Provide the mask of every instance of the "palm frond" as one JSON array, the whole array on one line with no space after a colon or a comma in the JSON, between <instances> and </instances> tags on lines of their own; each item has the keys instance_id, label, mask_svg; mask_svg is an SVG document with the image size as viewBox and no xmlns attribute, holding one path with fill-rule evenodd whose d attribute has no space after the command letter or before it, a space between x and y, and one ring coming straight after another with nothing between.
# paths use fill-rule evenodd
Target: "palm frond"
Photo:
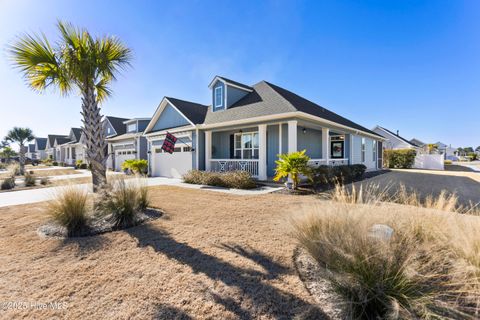
<instances>
[{"instance_id":1,"label":"palm frond","mask_svg":"<svg viewBox=\"0 0 480 320\"><path fill-rule=\"evenodd\" d=\"M71 88L67 76L62 69L61 64L55 51L44 34L40 35L34 34L32 35L26 34L17 39L17 42L9 46L9 50L14 66L20 69L26 79L29 86L35 90L42 91L52 85L57 85L63 94L68 93Z\"/></svg>"},{"instance_id":2,"label":"palm frond","mask_svg":"<svg viewBox=\"0 0 480 320\"><path fill-rule=\"evenodd\" d=\"M22 145L26 142L33 140L35 138L31 129L29 128L14 127L9 131L5 137L5 140L11 142L15 142L21 145Z\"/></svg>"}]
</instances>

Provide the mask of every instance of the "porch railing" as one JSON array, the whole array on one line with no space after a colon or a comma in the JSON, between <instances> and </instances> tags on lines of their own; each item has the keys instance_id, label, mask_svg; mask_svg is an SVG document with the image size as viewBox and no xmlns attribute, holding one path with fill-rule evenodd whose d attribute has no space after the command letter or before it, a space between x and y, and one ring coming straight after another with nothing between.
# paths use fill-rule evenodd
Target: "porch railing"
<instances>
[{"instance_id":1,"label":"porch railing","mask_svg":"<svg viewBox=\"0 0 480 320\"><path fill-rule=\"evenodd\" d=\"M328 159L328 162L327 159L310 159L310 160L307 164L313 167L318 167L322 165L338 166L339 165L348 165L349 160L348 158L345 158L341 159Z\"/></svg>"},{"instance_id":2,"label":"porch railing","mask_svg":"<svg viewBox=\"0 0 480 320\"><path fill-rule=\"evenodd\" d=\"M217 172L238 171L246 171L250 173L254 177L258 177L258 163L259 163L258 159L211 159L211 171Z\"/></svg>"}]
</instances>

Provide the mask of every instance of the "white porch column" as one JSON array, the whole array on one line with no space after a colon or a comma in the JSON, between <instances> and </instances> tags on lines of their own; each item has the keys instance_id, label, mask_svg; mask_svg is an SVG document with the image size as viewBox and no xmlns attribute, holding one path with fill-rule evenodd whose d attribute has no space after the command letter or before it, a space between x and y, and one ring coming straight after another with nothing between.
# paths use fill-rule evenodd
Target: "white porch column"
<instances>
[{"instance_id":1,"label":"white porch column","mask_svg":"<svg viewBox=\"0 0 480 320\"><path fill-rule=\"evenodd\" d=\"M262 124L258 126L259 134L259 157L258 178L260 180L266 180L267 178L267 126L266 124Z\"/></svg>"},{"instance_id":2,"label":"white porch column","mask_svg":"<svg viewBox=\"0 0 480 320\"><path fill-rule=\"evenodd\" d=\"M329 162L330 152L330 148L329 129L327 128L322 128L322 158L326 160L326 163L328 166Z\"/></svg>"},{"instance_id":3,"label":"white porch column","mask_svg":"<svg viewBox=\"0 0 480 320\"><path fill-rule=\"evenodd\" d=\"M212 132L210 131L205 131L205 167L206 171L210 171L211 169L211 164L210 159L211 161L212 145Z\"/></svg>"},{"instance_id":4,"label":"white porch column","mask_svg":"<svg viewBox=\"0 0 480 320\"><path fill-rule=\"evenodd\" d=\"M298 151L297 148L297 121L295 120L290 120L292 121L288 121L288 153L290 153Z\"/></svg>"}]
</instances>

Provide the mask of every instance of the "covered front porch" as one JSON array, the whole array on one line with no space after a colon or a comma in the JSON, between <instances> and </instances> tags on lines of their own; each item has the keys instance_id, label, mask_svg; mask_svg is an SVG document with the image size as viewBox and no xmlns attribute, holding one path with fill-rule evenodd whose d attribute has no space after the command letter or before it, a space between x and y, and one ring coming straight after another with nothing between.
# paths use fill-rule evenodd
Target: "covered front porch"
<instances>
[{"instance_id":1,"label":"covered front porch","mask_svg":"<svg viewBox=\"0 0 480 320\"><path fill-rule=\"evenodd\" d=\"M338 128L323 126L313 122L297 120L291 120L282 122L261 124L215 129L205 131L205 170L221 172L240 170L249 171L256 179L265 180L274 176L276 166L275 162L280 154L304 150L311 159L310 163L312 166L349 164L350 147L351 145L350 134Z\"/></svg>"}]
</instances>

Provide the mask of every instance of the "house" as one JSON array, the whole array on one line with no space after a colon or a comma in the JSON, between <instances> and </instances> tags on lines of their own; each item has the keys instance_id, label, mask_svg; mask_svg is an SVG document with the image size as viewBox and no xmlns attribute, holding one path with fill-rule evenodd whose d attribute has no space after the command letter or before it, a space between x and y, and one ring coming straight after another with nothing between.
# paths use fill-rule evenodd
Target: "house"
<instances>
[{"instance_id":1,"label":"house","mask_svg":"<svg viewBox=\"0 0 480 320\"><path fill-rule=\"evenodd\" d=\"M25 157L33 160L36 159L35 144L28 144L28 146L26 148Z\"/></svg>"},{"instance_id":2,"label":"house","mask_svg":"<svg viewBox=\"0 0 480 320\"><path fill-rule=\"evenodd\" d=\"M39 137L35 138L35 147L36 159L41 160L43 160L47 158L46 154L47 138L37 138Z\"/></svg>"},{"instance_id":3,"label":"house","mask_svg":"<svg viewBox=\"0 0 480 320\"><path fill-rule=\"evenodd\" d=\"M311 166L364 163L370 171L381 167L382 147L383 137L372 131L287 90L265 81L249 86L217 75L208 86L211 91L211 105L205 105L170 97L163 97L144 133L148 141L149 159L149 172L153 176L179 177L191 169L215 171L246 170L261 181L274 176L275 164L279 154L292 152L305 149L311 160ZM168 131L177 138L173 154L165 153L161 147Z\"/></svg>"},{"instance_id":4,"label":"house","mask_svg":"<svg viewBox=\"0 0 480 320\"><path fill-rule=\"evenodd\" d=\"M68 136L64 135L59 135L51 134L47 136L47 142L45 150L46 157L53 160L58 162L57 157L60 159L60 155L59 150L58 151L56 145L59 145L56 142L57 139L62 139L62 141L68 142Z\"/></svg>"},{"instance_id":5,"label":"house","mask_svg":"<svg viewBox=\"0 0 480 320\"><path fill-rule=\"evenodd\" d=\"M82 128L71 128L69 135L66 139L62 137L56 138L57 144L57 161L64 163L68 165L75 165L77 159L77 154L81 155L83 158L85 146L81 142L82 132Z\"/></svg>"},{"instance_id":6,"label":"house","mask_svg":"<svg viewBox=\"0 0 480 320\"><path fill-rule=\"evenodd\" d=\"M125 160L134 159L147 159L147 141L143 134L144 131L150 121L150 118L137 118L129 119L107 116L104 121L105 125L106 139L108 143L108 153L107 168L117 171L122 171L121 166Z\"/></svg>"},{"instance_id":7,"label":"house","mask_svg":"<svg viewBox=\"0 0 480 320\"><path fill-rule=\"evenodd\" d=\"M414 138L409 141L410 143L419 147L424 148L427 144L418 139Z\"/></svg>"},{"instance_id":8,"label":"house","mask_svg":"<svg viewBox=\"0 0 480 320\"><path fill-rule=\"evenodd\" d=\"M422 150L423 146L419 145L400 136L398 131L395 133L381 126L377 125L372 131L380 135L386 139L383 145L383 148L389 150L394 149L392 150L401 149L414 149L418 151Z\"/></svg>"},{"instance_id":9,"label":"house","mask_svg":"<svg viewBox=\"0 0 480 320\"><path fill-rule=\"evenodd\" d=\"M439 141L440 142L436 142L435 144L437 147L438 152L444 156L444 159L453 160L458 160L458 158L456 155L457 148L454 148L450 146L452 145L448 145Z\"/></svg>"}]
</instances>

